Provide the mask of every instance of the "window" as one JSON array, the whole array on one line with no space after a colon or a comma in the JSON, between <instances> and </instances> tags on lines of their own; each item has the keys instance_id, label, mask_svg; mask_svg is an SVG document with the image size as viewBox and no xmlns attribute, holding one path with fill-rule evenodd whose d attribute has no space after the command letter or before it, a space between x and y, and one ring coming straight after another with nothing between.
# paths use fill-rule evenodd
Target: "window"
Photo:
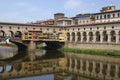
<instances>
[{"instance_id":1,"label":"window","mask_svg":"<svg viewBox=\"0 0 120 80\"><path fill-rule=\"evenodd\" d=\"M118 17L120 17L120 13L118 13Z\"/></svg>"},{"instance_id":2,"label":"window","mask_svg":"<svg viewBox=\"0 0 120 80\"><path fill-rule=\"evenodd\" d=\"M20 27L17 28L20 29Z\"/></svg>"},{"instance_id":3,"label":"window","mask_svg":"<svg viewBox=\"0 0 120 80\"><path fill-rule=\"evenodd\" d=\"M106 27L103 28L106 29Z\"/></svg>"},{"instance_id":4,"label":"window","mask_svg":"<svg viewBox=\"0 0 120 80\"><path fill-rule=\"evenodd\" d=\"M1 30L3 27L4 26L0 26Z\"/></svg>"},{"instance_id":5,"label":"window","mask_svg":"<svg viewBox=\"0 0 120 80\"><path fill-rule=\"evenodd\" d=\"M99 27L96 28L99 29Z\"/></svg>"},{"instance_id":6,"label":"window","mask_svg":"<svg viewBox=\"0 0 120 80\"><path fill-rule=\"evenodd\" d=\"M84 30L86 29L85 27Z\"/></svg>"},{"instance_id":7,"label":"window","mask_svg":"<svg viewBox=\"0 0 120 80\"><path fill-rule=\"evenodd\" d=\"M115 14L113 14L113 19L115 16Z\"/></svg>"},{"instance_id":8,"label":"window","mask_svg":"<svg viewBox=\"0 0 120 80\"><path fill-rule=\"evenodd\" d=\"M35 28L32 29L35 30Z\"/></svg>"},{"instance_id":9,"label":"window","mask_svg":"<svg viewBox=\"0 0 120 80\"><path fill-rule=\"evenodd\" d=\"M81 28L78 28L78 32L80 29Z\"/></svg>"},{"instance_id":10,"label":"window","mask_svg":"<svg viewBox=\"0 0 120 80\"><path fill-rule=\"evenodd\" d=\"M102 15L101 14L100 19L102 19Z\"/></svg>"},{"instance_id":11,"label":"window","mask_svg":"<svg viewBox=\"0 0 120 80\"><path fill-rule=\"evenodd\" d=\"M112 26L112 29L114 29L114 26Z\"/></svg>"},{"instance_id":12,"label":"window","mask_svg":"<svg viewBox=\"0 0 120 80\"><path fill-rule=\"evenodd\" d=\"M106 15L104 15L104 19L106 19Z\"/></svg>"},{"instance_id":13,"label":"window","mask_svg":"<svg viewBox=\"0 0 120 80\"><path fill-rule=\"evenodd\" d=\"M97 19L99 19L99 16L97 16Z\"/></svg>"},{"instance_id":14,"label":"window","mask_svg":"<svg viewBox=\"0 0 120 80\"><path fill-rule=\"evenodd\" d=\"M110 18L110 14L109 15L108 13L107 18Z\"/></svg>"},{"instance_id":15,"label":"window","mask_svg":"<svg viewBox=\"0 0 120 80\"><path fill-rule=\"evenodd\" d=\"M27 26L26 29L27 31Z\"/></svg>"},{"instance_id":16,"label":"window","mask_svg":"<svg viewBox=\"0 0 120 80\"><path fill-rule=\"evenodd\" d=\"M92 30L92 28L89 29Z\"/></svg>"},{"instance_id":17,"label":"window","mask_svg":"<svg viewBox=\"0 0 120 80\"><path fill-rule=\"evenodd\" d=\"M11 26L8 28L11 29Z\"/></svg>"}]
</instances>

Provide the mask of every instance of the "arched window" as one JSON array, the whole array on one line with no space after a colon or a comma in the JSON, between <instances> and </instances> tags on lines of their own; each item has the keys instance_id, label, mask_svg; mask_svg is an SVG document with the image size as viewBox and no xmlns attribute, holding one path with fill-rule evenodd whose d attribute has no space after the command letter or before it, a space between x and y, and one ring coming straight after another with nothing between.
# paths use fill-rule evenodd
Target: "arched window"
<instances>
[{"instance_id":1,"label":"arched window","mask_svg":"<svg viewBox=\"0 0 120 80\"><path fill-rule=\"evenodd\" d=\"M68 31L67 36L67 41L70 41L70 33Z\"/></svg>"},{"instance_id":2,"label":"arched window","mask_svg":"<svg viewBox=\"0 0 120 80\"><path fill-rule=\"evenodd\" d=\"M77 41L80 42L81 40L81 35L79 31L77 34Z\"/></svg>"},{"instance_id":3,"label":"arched window","mask_svg":"<svg viewBox=\"0 0 120 80\"><path fill-rule=\"evenodd\" d=\"M2 30L0 30L0 38L4 38L6 36L4 31Z\"/></svg>"},{"instance_id":4,"label":"arched window","mask_svg":"<svg viewBox=\"0 0 120 80\"><path fill-rule=\"evenodd\" d=\"M107 42L108 40L108 36L107 31L103 31L103 42Z\"/></svg>"},{"instance_id":5,"label":"arched window","mask_svg":"<svg viewBox=\"0 0 120 80\"><path fill-rule=\"evenodd\" d=\"M72 32L72 41L75 41L75 34L76 33Z\"/></svg>"},{"instance_id":6,"label":"arched window","mask_svg":"<svg viewBox=\"0 0 120 80\"><path fill-rule=\"evenodd\" d=\"M100 42L100 32L98 31L94 34L96 34L96 41L99 42Z\"/></svg>"},{"instance_id":7,"label":"arched window","mask_svg":"<svg viewBox=\"0 0 120 80\"><path fill-rule=\"evenodd\" d=\"M93 32L89 32L89 41L92 42L93 40Z\"/></svg>"},{"instance_id":8,"label":"arched window","mask_svg":"<svg viewBox=\"0 0 120 80\"><path fill-rule=\"evenodd\" d=\"M15 37L20 38L22 37L22 32L18 31L15 32Z\"/></svg>"},{"instance_id":9,"label":"arched window","mask_svg":"<svg viewBox=\"0 0 120 80\"><path fill-rule=\"evenodd\" d=\"M87 38L87 36L86 32L83 32L83 42L86 42Z\"/></svg>"},{"instance_id":10,"label":"arched window","mask_svg":"<svg viewBox=\"0 0 120 80\"><path fill-rule=\"evenodd\" d=\"M116 36L115 31L111 31L110 33L111 37L111 42L116 42Z\"/></svg>"}]
</instances>

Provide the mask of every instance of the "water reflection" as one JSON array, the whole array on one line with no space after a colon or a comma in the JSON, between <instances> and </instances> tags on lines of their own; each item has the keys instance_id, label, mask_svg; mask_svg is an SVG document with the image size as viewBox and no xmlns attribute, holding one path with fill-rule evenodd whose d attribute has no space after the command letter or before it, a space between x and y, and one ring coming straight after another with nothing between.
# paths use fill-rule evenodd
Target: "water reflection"
<instances>
[{"instance_id":1,"label":"water reflection","mask_svg":"<svg viewBox=\"0 0 120 80\"><path fill-rule=\"evenodd\" d=\"M0 78L5 79L12 79L24 80L29 79L34 80L32 79L39 80L120 80L120 59L118 58L107 57L91 55L80 54L68 53L62 53L61 51L57 51L51 50L52 51L40 50L34 50L36 51L24 52L20 52L13 56L5 59L0 61ZM23 77L29 77L27 78L21 78ZM30 77L30 76L34 76L35 77ZM22 77L20 78L18 79L18 77ZM1 52L3 52L2 50Z\"/></svg>"},{"instance_id":2,"label":"water reflection","mask_svg":"<svg viewBox=\"0 0 120 80\"><path fill-rule=\"evenodd\" d=\"M17 50L13 48L9 47L0 47L0 60L3 59L9 58L12 57L17 54Z\"/></svg>"}]
</instances>

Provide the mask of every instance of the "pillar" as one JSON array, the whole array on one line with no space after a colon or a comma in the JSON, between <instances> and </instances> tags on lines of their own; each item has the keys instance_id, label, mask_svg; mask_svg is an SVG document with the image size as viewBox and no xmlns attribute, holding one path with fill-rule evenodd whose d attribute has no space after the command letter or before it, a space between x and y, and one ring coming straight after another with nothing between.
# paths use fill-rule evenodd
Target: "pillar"
<instances>
[{"instance_id":1,"label":"pillar","mask_svg":"<svg viewBox=\"0 0 120 80\"><path fill-rule=\"evenodd\" d=\"M119 35L119 31L117 31L119 30L115 31L116 35L116 44L120 43L119 42L119 37L120 39Z\"/></svg>"},{"instance_id":2,"label":"pillar","mask_svg":"<svg viewBox=\"0 0 120 80\"><path fill-rule=\"evenodd\" d=\"M103 35L102 32L104 31L100 31L100 43L103 43Z\"/></svg>"},{"instance_id":3,"label":"pillar","mask_svg":"<svg viewBox=\"0 0 120 80\"><path fill-rule=\"evenodd\" d=\"M36 43L34 41L30 41L29 45L28 46L28 50L31 51L36 49Z\"/></svg>"},{"instance_id":4,"label":"pillar","mask_svg":"<svg viewBox=\"0 0 120 80\"><path fill-rule=\"evenodd\" d=\"M75 42L78 42L78 37L76 31L75 34Z\"/></svg>"},{"instance_id":5,"label":"pillar","mask_svg":"<svg viewBox=\"0 0 120 80\"><path fill-rule=\"evenodd\" d=\"M83 32L81 32L81 44L83 41Z\"/></svg>"},{"instance_id":6,"label":"pillar","mask_svg":"<svg viewBox=\"0 0 120 80\"><path fill-rule=\"evenodd\" d=\"M88 38L90 38L89 33L86 33L87 38L86 42L89 43L90 39Z\"/></svg>"},{"instance_id":7,"label":"pillar","mask_svg":"<svg viewBox=\"0 0 120 80\"><path fill-rule=\"evenodd\" d=\"M106 42L110 43L111 41L111 35L109 30L108 33L108 41Z\"/></svg>"},{"instance_id":8,"label":"pillar","mask_svg":"<svg viewBox=\"0 0 120 80\"><path fill-rule=\"evenodd\" d=\"M96 36L94 31L93 33L93 43L97 42L96 41Z\"/></svg>"}]
</instances>

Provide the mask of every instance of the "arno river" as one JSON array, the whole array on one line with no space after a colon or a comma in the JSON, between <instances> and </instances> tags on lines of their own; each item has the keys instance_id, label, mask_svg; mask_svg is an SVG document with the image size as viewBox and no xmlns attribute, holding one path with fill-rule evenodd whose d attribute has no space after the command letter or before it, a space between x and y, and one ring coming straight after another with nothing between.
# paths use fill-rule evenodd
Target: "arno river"
<instances>
[{"instance_id":1,"label":"arno river","mask_svg":"<svg viewBox=\"0 0 120 80\"><path fill-rule=\"evenodd\" d=\"M62 52L57 50L58 51L52 51L40 50L36 49L35 51L23 52L24 51L18 52L17 53L17 49L9 47L0 47L0 80L6 79L19 80L120 80L120 59L118 58L113 57L109 56L108 57L92 55L79 54L69 53Z\"/></svg>"}]
</instances>

